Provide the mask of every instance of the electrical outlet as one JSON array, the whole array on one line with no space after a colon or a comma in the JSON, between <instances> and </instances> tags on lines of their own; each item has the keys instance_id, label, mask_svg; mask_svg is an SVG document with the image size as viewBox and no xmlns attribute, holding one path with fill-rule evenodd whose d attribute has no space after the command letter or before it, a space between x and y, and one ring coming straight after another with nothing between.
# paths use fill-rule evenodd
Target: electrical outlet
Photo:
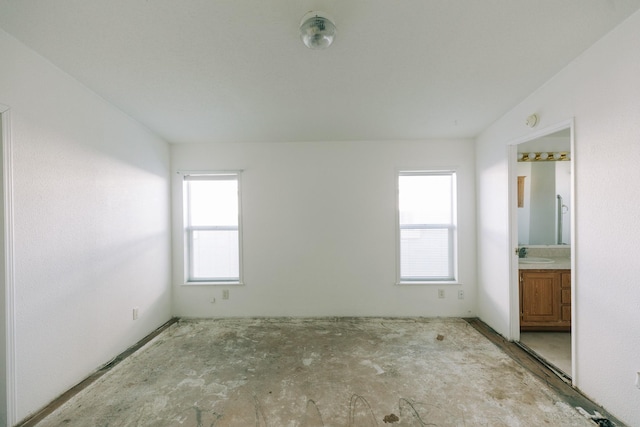
<instances>
[{"instance_id":1,"label":"electrical outlet","mask_svg":"<svg viewBox=\"0 0 640 427\"><path fill-rule=\"evenodd\" d=\"M137 320L139 316L139 308L134 306L132 316L133 320Z\"/></svg>"},{"instance_id":2,"label":"electrical outlet","mask_svg":"<svg viewBox=\"0 0 640 427\"><path fill-rule=\"evenodd\" d=\"M445 298L445 293L444 289L438 289L438 298L443 299L441 298Z\"/></svg>"},{"instance_id":3,"label":"electrical outlet","mask_svg":"<svg viewBox=\"0 0 640 427\"><path fill-rule=\"evenodd\" d=\"M458 299L464 299L464 292L463 290L459 290L458 293Z\"/></svg>"},{"instance_id":4,"label":"electrical outlet","mask_svg":"<svg viewBox=\"0 0 640 427\"><path fill-rule=\"evenodd\" d=\"M224 289L222 292L222 299L224 300L228 300L229 298L229 291L228 289Z\"/></svg>"},{"instance_id":5,"label":"electrical outlet","mask_svg":"<svg viewBox=\"0 0 640 427\"><path fill-rule=\"evenodd\" d=\"M637 372L636 375L636 381L635 383L636 387L640 389L640 372Z\"/></svg>"}]
</instances>

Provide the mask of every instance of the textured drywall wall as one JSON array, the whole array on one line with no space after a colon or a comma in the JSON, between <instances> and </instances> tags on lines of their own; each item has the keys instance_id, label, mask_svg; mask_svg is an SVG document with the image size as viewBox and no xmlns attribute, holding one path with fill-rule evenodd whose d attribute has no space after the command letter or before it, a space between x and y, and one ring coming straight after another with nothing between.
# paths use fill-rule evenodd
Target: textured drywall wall
<instances>
[{"instance_id":1,"label":"textured drywall wall","mask_svg":"<svg viewBox=\"0 0 640 427\"><path fill-rule=\"evenodd\" d=\"M198 317L251 316L469 316L475 314L475 252L474 148L470 140L443 140L419 142L345 142L257 143L172 146L174 245L174 315ZM453 167L458 170L459 244L459 260L460 285L396 286L396 174L398 170L447 169ZM222 300L222 287L183 285L183 271L181 176L174 172L181 170L225 170L242 168L242 187L244 270L245 286L229 287L230 299ZM445 290L445 299L438 299L438 288ZM465 299L458 299L457 290L465 290Z\"/></svg>"},{"instance_id":2,"label":"textured drywall wall","mask_svg":"<svg viewBox=\"0 0 640 427\"><path fill-rule=\"evenodd\" d=\"M4 66L0 68L0 103L10 106L13 151L15 236L15 298L13 302L15 314L16 359L15 372L17 385L15 422L38 409L170 318L169 162L169 149L167 144L5 33L0 30L0 49ZM134 322L131 315L133 306L139 307L141 317Z\"/></svg>"},{"instance_id":3,"label":"textured drywall wall","mask_svg":"<svg viewBox=\"0 0 640 427\"><path fill-rule=\"evenodd\" d=\"M640 321L640 266L637 248L640 237L640 192L632 190L640 180L640 85L637 80L640 73L640 13L636 13L574 61L551 80L485 131L477 140L478 208L479 316L497 330L508 336L509 318L509 258L511 251L508 238L507 143L532 133L524 124L524 119L534 111L541 117L538 130L575 117L575 150L574 154L576 234L573 306L576 321L573 326L576 340L575 383L580 389L630 425L640 425L640 390L634 384L636 372L640 371L640 336L637 332Z\"/></svg>"}]
</instances>

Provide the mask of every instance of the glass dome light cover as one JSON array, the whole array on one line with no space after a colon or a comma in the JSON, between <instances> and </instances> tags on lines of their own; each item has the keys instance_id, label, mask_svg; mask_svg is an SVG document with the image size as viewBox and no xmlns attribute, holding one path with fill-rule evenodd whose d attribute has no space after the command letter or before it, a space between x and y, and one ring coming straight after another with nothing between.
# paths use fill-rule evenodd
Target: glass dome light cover
<instances>
[{"instance_id":1,"label":"glass dome light cover","mask_svg":"<svg viewBox=\"0 0 640 427\"><path fill-rule=\"evenodd\" d=\"M334 39L336 32L336 28L334 23L326 14L319 12L309 12L303 16L300 26L301 38L304 44L311 49L324 49L330 46Z\"/></svg>"}]
</instances>

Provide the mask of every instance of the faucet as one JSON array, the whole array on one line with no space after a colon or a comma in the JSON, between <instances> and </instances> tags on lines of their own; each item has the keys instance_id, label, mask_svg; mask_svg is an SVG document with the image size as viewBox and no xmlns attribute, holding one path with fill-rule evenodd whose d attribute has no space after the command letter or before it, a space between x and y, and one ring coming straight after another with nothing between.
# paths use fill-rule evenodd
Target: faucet
<instances>
[{"instance_id":1,"label":"faucet","mask_svg":"<svg viewBox=\"0 0 640 427\"><path fill-rule=\"evenodd\" d=\"M522 247L518 250L518 254L519 258L525 258L527 254L527 249L526 247Z\"/></svg>"}]
</instances>

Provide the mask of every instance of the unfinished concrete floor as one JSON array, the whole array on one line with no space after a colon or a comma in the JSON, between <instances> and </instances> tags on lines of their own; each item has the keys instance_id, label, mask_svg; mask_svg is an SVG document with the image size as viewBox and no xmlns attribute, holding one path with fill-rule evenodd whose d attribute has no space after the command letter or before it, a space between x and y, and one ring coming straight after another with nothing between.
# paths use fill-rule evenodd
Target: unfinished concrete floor
<instances>
[{"instance_id":1,"label":"unfinished concrete floor","mask_svg":"<svg viewBox=\"0 0 640 427\"><path fill-rule=\"evenodd\" d=\"M40 426L258 426L262 427L303 426L463 426L594 426L592 422L580 415L542 382L515 362L462 319L225 319L179 321L43 420Z\"/></svg>"}]
</instances>

